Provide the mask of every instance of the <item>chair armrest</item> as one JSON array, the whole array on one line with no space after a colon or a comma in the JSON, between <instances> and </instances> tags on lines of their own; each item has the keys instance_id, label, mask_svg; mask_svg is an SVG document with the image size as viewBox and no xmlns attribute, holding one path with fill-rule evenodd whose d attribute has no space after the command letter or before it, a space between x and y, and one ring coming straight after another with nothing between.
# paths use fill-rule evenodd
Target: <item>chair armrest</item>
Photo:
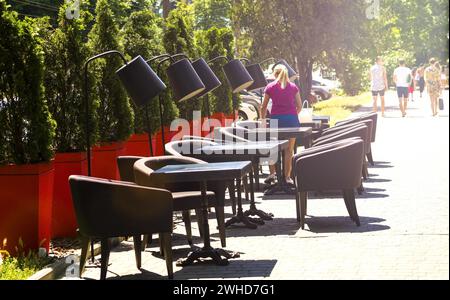
<instances>
[{"instance_id":1,"label":"chair armrest","mask_svg":"<svg viewBox=\"0 0 450 300\"><path fill-rule=\"evenodd\" d=\"M361 172L364 156L364 142L361 140L352 140L345 144L329 149L328 149L300 157L295 163L296 175L296 179L300 191L341 189L352 188L359 186L361 178Z\"/></svg>"},{"instance_id":2,"label":"chair armrest","mask_svg":"<svg viewBox=\"0 0 450 300\"><path fill-rule=\"evenodd\" d=\"M72 192L77 219L81 233L87 236L102 237L109 237L160 232L172 232L172 221L173 205L172 196L169 191L161 189L144 187L132 184L112 181L99 180L82 176L71 176L69 180Z\"/></svg>"}]
</instances>

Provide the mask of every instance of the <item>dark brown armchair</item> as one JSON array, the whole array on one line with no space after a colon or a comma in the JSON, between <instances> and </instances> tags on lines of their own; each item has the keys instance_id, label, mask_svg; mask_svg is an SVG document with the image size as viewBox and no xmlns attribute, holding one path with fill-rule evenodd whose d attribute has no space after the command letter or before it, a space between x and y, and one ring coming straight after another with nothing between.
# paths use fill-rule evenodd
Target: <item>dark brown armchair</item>
<instances>
[{"instance_id":1,"label":"dark brown armchair","mask_svg":"<svg viewBox=\"0 0 450 300\"><path fill-rule=\"evenodd\" d=\"M162 243L164 250L169 279L173 278L171 241L173 201L171 193L167 190L143 187L129 183L76 175L71 175L69 181L81 239L82 249L80 261L80 277L84 268L90 239L101 239L101 280L106 278L110 249L109 238L125 236L133 236L137 269L141 267L141 234L159 233L162 238Z\"/></svg>"},{"instance_id":2,"label":"dark brown armchair","mask_svg":"<svg viewBox=\"0 0 450 300\"><path fill-rule=\"evenodd\" d=\"M350 119L342 121L336 123L336 127L337 127L354 123L361 121L370 120L372 121L371 136L371 142L374 143L376 139L377 124L378 114L374 112L370 112L372 113L363 114L355 118ZM373 167L374 163L372 151L372 148L368 154L367 153L367 158L370 163Z\"/></svg>"},{"instance_id":3,"label":"dark brown armchair","mask_svg":"<svg viewBox=\"0 0 450 300\"><path fill-rule=\"evenodd\" d=\"M296 202L297 219L300 223L302 229L304 229L305 217L307 213L307 192L312 191L341 190L343 195L346 207L352 220L360 227L360 223L355 202L354 189L360 185L361 179L361 169L363 164L364 154L364 141L357 138L352 138L314 147L296 155L293 159L294 165L294 177L297 191Z\"/></svg>"},{"instance_id":4,"label":"dark brown armchair","mask_svg":"<svg viewBox=\"0 0 450 300\"><path fill-rule=\"evenodd\" d=\"M369 128L363 123L358 123L353 126L328 134L323 135L319 138L314 141L313 146L317 146L353 137L361 138L364 142L364 151L365 155L369 153L371 145L370 144ZM365 158L363 160L362 173L361 173L365 180L369 176L368 171L367 164Z\"/></svg>"},{"instance_id":5,"label":"dark brown armchair","mask_svg":"<svg viewBox=\"0 0 450 300\"><path fill-rule=\"evenodd\" d=\"M143 186L164 188L172 192L173 202L173 211L181 211L185 214L189 214L189 209L195 209L200 230L202 227L201 221L202 219L202 198L200 190L200 184L195 182L179 184L168 183L163 186L153 180L152 175L154 171L167 165L182 164L187 164L206 163L204 161L188 157L180 156L161 156L141 159L135 162L134 167L135 182ZM208 189L207 196L209 207L214 207L215 210L222 247L226 247L225 219L224 212L225 185L218 182L214 181L212 182L207 182ZM192 244L192 235L190 231L190 222L186 227L189 244ZM183 219L190 220L188 216L183 215ZM199 232L202 236L202 231Z\"/></svg>"}]
</instances>

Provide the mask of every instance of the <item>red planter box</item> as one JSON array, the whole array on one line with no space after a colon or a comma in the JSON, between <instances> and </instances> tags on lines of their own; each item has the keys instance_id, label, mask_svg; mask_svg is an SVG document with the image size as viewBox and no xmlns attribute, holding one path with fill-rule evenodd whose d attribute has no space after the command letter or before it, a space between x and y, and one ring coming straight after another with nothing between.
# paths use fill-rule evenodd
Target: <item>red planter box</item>
<instances>
[{"instance_id":1,"label":"red planter box","mask_svg":"<svg viewBox=\"0 0 450 300\"><path fill-rule=\"evenodd\" d=\"M54 195L52 209L52 237L76 237L76 231L78 227L74 210L73 205L68 178L71 175L87 175L87 161L85 152L77 152L75 153L56 153L54 164L55 168L54 189Z\"/></svg>"},{"instance_id":2,"label":"red planter box","mask_svg":"<svg viewBox=\"0 0 450 300\"><path fill-rule=\"evenodd\" d=\"M92 148L92 176L102 178L116 180L120 180L119 172L117 164L117 157L125 155L124 146L124 142L114 142L116 143L107 144L96 146Z\"/></svg>"},{"instance_id":3,"label":"red planter box","mask_svg":"<svg viewBox=\"0 0 450 300\"><path fill-rule=\"evenodd\" d=\"M126 143L125 146L125 155L136 156L146 156L144 157L150 156L150 149L148 141L148 134L144 133L146 134L133 134ZM156 146L154 141L152 141L153 152L154 151L155 153L155 148Z\"/></svg>"},{"instance_id":4,"label":"red planter box","mask_svg":"<svg viewBox=\"0 0 450 300\"><path fill-rule=\"evenodd\" d=\"M16 247L27 252L31 249L36 249L40 247L44 247L48 250L51 237L51 221L53 194L54 166L53 162L36 164L0 166L0 243L7 237L6 250L12 255L17 255L15 248ZM19 238L22 239L24 247L21 249L18 245Z\"/></svg>"},{"instance_id":5,"label":"red planter box","mask_svg":"<svg viewBox=\"0 0 450 300\"><path fill-rule=\"evenodd\" d=\"M165 151L164 147L165 143L170 142L172 139L177 133L176 131L170 131L170 127L166 126L164 128L164 145L162 142L162 133L160 129L155 135L154 140L156 146L154 150L155 152L155 156L160 156L165 155Z\"/></svg>"}]
</instances>

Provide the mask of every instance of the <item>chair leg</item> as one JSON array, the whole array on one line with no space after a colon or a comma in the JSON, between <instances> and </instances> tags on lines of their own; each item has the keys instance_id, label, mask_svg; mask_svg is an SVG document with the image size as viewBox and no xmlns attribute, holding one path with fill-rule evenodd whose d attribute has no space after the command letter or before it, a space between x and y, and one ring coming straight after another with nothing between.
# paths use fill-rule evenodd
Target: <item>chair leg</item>
<instances>
[{"instance_id":1,"label":"chair leg","mask_svg":"<svg viewBox=\"0 0 450 300\"><path fill-rule=\"evenodd\" d=\"M298 192L297 191L295 195L296 197L296 212L297 220L299 223L301 219L300 206L300 193Z\"/></svg>"},{"instance_id":2,"label":"chair leg","mask_svg":"<svg viewBox=\"0 0 450 300\"><path fill-rule=\"evenodd\" d=\"M203 213L201 209L195 209L195 210L197 221L200 237L204 238L203 237L203 216L202 218Z\"/></svg>"},{"instance_id":3,"label":"chair leg","mask_svg":"<svg viewBox=\"0 0 450 300\"><path fill-rule=\"evenodd\" d=\"M372 151L370 151L367 155L367 159L371 166L374 166L375 165L374 162L372 154Z\"/></svg>"},{"instance_id":4,"label":"chair leg","mask_svg":"<svg viewBox=\"0 0 450 300\"><path fill-rule=\"evenodd\" d=\"M363 182L362 179L360 185L357 189L357 191L358 195L362 195L364 193L364 189Z\"/></svg>"},{"instance_id":5,"label":"chair leg","mask_svg":"<svg viewBox=\"0 0 450 300\"><path fill-rule=\"evenodd\" d=\"M162 234L160 232L159 237L159 241L160 251L160 255L163 257L165 257L164 248L164 243Z\"/></svg>"},{"instance_id":6,"label":"chair leg","mask_svg":"<svg viewBox=\"0 0 450 300\"><path fill-rule=\"evenodd\" d=\"M192 236L191 220L190 215L190 210L186 210L182 212L182 216L184 224L185 224L186 232L188 243L191 247L193 245Z\"/></svg>"},{"instance_id":7,"label":"chair leg","mask_svg":"<svg viewBox=\"0 0 450 300\"><path fill-rule=\"evenodd\" d=\"M136 265L138 269L141 269L141 247L142 249L141 235L135 235L134 237L133 235L134 249L135 253Z\"/></svg>"},{"instance_id":8,"label":"chair leg","mask_svg":"<svg viewBox=\"0 0 450 300\"><path fill-rule=\"evenodd\" d=\"M300 192L300 225L303 230L304 228L305 219L306 213L307 194L307 192Z\"/></svg>"},{"instance_id":9,"label":"chair leg","mask_svg":"<svg viewBox=\"0 0 450 300\"><path fill-rule=\"evenodd\" d=\"M343 190L342 193L344 199L345 205L350 217L353 221L355 221L354 219L353 210L350 203L349 199L349 195L348 190Z\"/></svg>"},{"instance_id":10,"label":"chair leg","mask_svg":"<svg viewBox=\"0 0 450 300\"><path fill-rule=\"evenodd\" d=\"M366 159L364 157L363 168L362 173L364 180L367 180L368 176L369 178L368 168L368 164Z\"/></svg>"},{"instance_id":11,"label":"chair leg","mask_svg":"<svg viewBox=\"0 0 450 300\"><path fill-rule=\"evenodd\" d=\"M173 279L173 266L172 247L172 242L171 233L163 233L159 235L162 236L164 252L165 252L165 258L168 275L168 279Z\"/></svg>"},{"instance_id":12,"label":"chair leg","mask_svg":"<svg viewBox=\"0 0 450 300\"><path fill-rule=\"evenodd\" d=\"M250 201L249 194L248 176L245 176L243 182L245 193L245 198L248 203Z\"/></svg>"},{"instance_id":13,"label":"chair leg","mask_svg":"<svg viewBox=\"0 0 450 300\"><path fill-rule=\"evenodd\" d=\"M353 190L349 190L348 192L349 196L349 202L351 206L353 214L353 218L355 222L358 227L360 226L360 222L356 206L354 191Z\"/></svg>"},{"instance_id":14,"label":"chair leg","mask_svg":"<svg viewBox=\"0 0 450 300\"><path fill-rule=\"evenodd\" d=\"M84 268L86 263L87 253L89 248L90 240L88 237L82 236L81 237L81 253L79 271L79 277L81 278L84 271Z\"/></svg>"},{"instance_id":15,"label":"chair leg","mask_svg":"<svg viewBox=\"0 0 450 300\"><path fill-rule=\"evenodd\" d=\"M149 235L145 234L144 236L143 234L143 239L141 245L141 251L145 251L146 247L148 243L149 237ZM151 235L150 236L151 238Z\"/></svg>"},{"instance_id":16,"label":"chair leg","mask_svg":"<svg viewBox=\"0 0 450 300\"><path fill-rule=\"evenodd\" d=\"M253 168L254 176L254 180L255 182L250 184L255 184L256 190L257 191L259 192L260 190L259 179L260 181L259 172L259 163L257 162L258 163L254 164Z\"/></svg>"},{"instance_id":17,"label":"chair leg","mask_svg":"<svg viewBox=\"0 0 450 300\"><path fill-rule=\"evenodd\" d=\"M110 253L110 240L107 238L105 238L101 240L101 273L100 278L101 280L105 280L106 278L108 265Z\"/></svg>"},{"instance_id":18,"label":"chair leg","mask_svg":"<svg viewBox=\"0 0 450 300\"><path fill-rule=\"evenodd\" d=\"M220 207L215 207L216 218L217 220L219 233L222 247L226 247L226 239L225 220L224 207L222 206L218 206Z\"/></svg>"},{"instance_id":19,"label":"chair leg","mask_svg":"<svg viewBox=\"0 0 450 300\"><path fill-rule=\"evenodd\" d=\"M233 215L236 215L236 192L235 183L233 179L229 185L228 187L229 191L230 198L232 206L232 211Z\"/></svg>"},{"instance_id":20,"label":"chair leg","mask_svg":"<svg viewBox=\"0 0 450 300\"><path fill-rule=\"evenodd\" d=\"M345 203L348 211L351 218L356 224L358 226L360 226L360 222L356 207L354 192L354 191L350 189L351 190L344 190L343 193Z\"/></svg>"}]
</instances>

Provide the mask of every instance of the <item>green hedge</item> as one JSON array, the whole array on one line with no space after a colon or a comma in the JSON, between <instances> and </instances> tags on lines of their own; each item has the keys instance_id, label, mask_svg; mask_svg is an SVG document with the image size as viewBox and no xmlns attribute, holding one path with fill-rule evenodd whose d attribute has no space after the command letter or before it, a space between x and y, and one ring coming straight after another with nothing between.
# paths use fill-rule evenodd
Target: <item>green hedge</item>
<instances>
[{"instance_id":1,"label":"green hedge","mask_svg":"<svg viewBox=\"0 0 450 300\"><path fill-rule=\"evenodd\" d=\"M124 63L119 56L114 55L104 58L98 59L90 65L90 70L95 76L94 93L90 94L98 100L99 105L96 112L98 123L98 132L99 142L104 143L126 140L133 131L134 118L132 109L127 95L115 73ZM121 36L113 13L107 0L98 0L96 8L96 20L89 35L89 45L93 54L96 54L111 50L117 50L123 52L123 47L121 41Z\"/></svg>"},{"instance_id":2,"label":"green hedge","mask_svg":"<svg viewBox=\"0 0 450 300\"><path fill-rule=\"evenodd\" d=\"M53 154L52 144L55 132L55 122L52 118L44 97L42 51L33 22L27 19L21 22L18 18L17 13L10 11L4 0L0 0L0 105L0 164L16 163L14 164L34 163L48 161L52 158Z\"/></svg>"},{"instance_id":3,"label":"green hedge","mask_svg":"<svg viewBox=\"0 0 450 300\"><path fill-rule=\"evenodd\" d=\"M85 10L81 10L81 18L66 19L66 13L67 4L60 7L58 18L58 28L45 30L45 23L40 26L45 58L45 69L44 82L46 91L45 96L52 114L57 123L57 130L54 144L57 152L75 152L85 150L85 127L84 82L84 64L89 55L89 50L86 45L84 37L85 24L91 19L91 15ZM98 105L94 97L90 97L91 140L91 144L95 144L96 134L95 109ZM93 89L94 82L90 73L88 88Z\"/></svg>"},{"instance_id":4,"label":"green hedge","mask_svg":"<svg viewBox=\"0 0 450 300\"><path fill-rule=\"evenodd\" d=\"M125 52L130 59L140 55L145 59L149 59L165 52L162 43L162 18L158 17L149 7L144 7L142 11L133 12L129 17L123 28L124 38L124 44ZM159 107L157 97L148 104L150 120L151 133L155 133L160 128ZM142 133L147 132L147 125L145 115L145 108L139 108L133 105L134 115L135 115L134 124L134 133ZM165 123L170 125L170 121L176 117L177 110L172 100L165 97Z\"/></svg>"}]
</instances>

